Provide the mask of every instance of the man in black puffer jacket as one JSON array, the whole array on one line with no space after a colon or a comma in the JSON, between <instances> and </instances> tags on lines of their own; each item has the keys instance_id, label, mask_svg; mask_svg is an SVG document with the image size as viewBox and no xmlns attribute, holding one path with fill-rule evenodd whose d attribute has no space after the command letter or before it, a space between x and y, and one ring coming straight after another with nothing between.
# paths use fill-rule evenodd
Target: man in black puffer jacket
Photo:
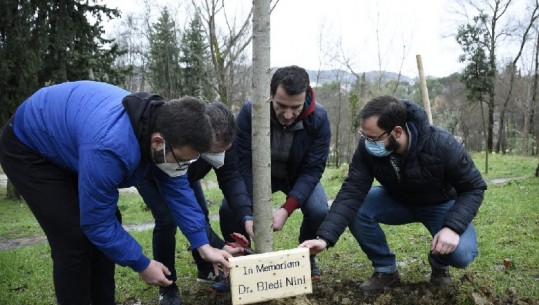
<instances>
[{"instance_id":1,"label":"man in black puffer jacket","mask_svg":"<svg viewBox=\"0 0 539 305\"><path fill-rule=\"evenodd\" d=\"M370 292L378 291L399 281L395 255L388 246L385 235L379 224L397 225L421 221L433 236L428 260L432 270L431 283L446 285L451 283L448 267L465 268L478 254L476 234L472 222L482 202L486 184L464 147L457 142L453 136L446 131L429 124L426 113L418 104L405 100L398 100L389 96L382 96L369 101L360 113L361 123L361 139L356 150L347 176L325 220L317 232L318 240L309 240L300 245L311 249L312 254L334 245L347 226L371 261L374 268L374 275L360 286L363 291ZM381 186L372 186L375 178Z\"/></svg>"}]
</instances>

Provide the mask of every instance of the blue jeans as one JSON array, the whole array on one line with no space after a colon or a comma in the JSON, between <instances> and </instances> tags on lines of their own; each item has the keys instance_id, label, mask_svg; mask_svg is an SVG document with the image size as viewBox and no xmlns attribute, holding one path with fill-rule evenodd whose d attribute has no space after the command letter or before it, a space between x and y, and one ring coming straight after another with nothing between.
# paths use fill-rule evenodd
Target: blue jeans
<instances>
[{"instance_id":1,"label":"blue jeans","mask_svg":"<svg viewBox=\"0 0 539 305\"><path fill-rule=\"evenodd\" d=\"M372 187L349 227L350 230L371 262L376 272L390 273L397 270L395 255L388 246L385 234L379 224L398 225L416 222L421 222L433 236L441 230L444 218L448 211L454 204L454 199L441 204L428 206L407 206L397 201L381 186ZM447 268L451 266L459 268L464 268L471 263L478 253L476 234L472 223L460 236L460 241L455 251L446 255L433 255L429 252L428 256L430 265L439 268Z\"/></svg>"},{"instance_id":2,"label":"blue jeans","mask_svg":"<svg viewBox=\"0 0 539 305\"><path fill-rule=\"evenodd\" d=\"M300 228L299 241L300 243L306 240L315 239L317 230L329 212L327 196L322 186L319 182L313 190L311 194L305 202L300 207L303 214L303 220ZM225 239L229 239L230 234L237 232L242 234L248 236L243 226L235 221L235 217L232 211L229 207L225 198L223 201L220 210L220 224L222 233ZM272 192L280 191L287 193L291 190L279 185L272 185Z\"/></svg>"},{"instance_id":3,"label":"blue jeans","mask_svg":"<svg viewBox=\"0 0 539 305\"><path fill-rule=\"evenodd\" d=\"M176 281L177 277L175 266L175 257L177 224L173 218L168 206L160 193L156 182L152 179L145 179L136 185L137 190L150 210L155 220L155 226L153 231L152 242L153 258L162 263L170 270L171 275L166 277L170 280ZM211 228L208 216L208 209L203 191L199 180L190 183L191 188L193 188L195 195L200 206L206 217L206 231L210 243L213 247L220 248L224 247L224 242L219 238ZM213 270L212 264L202 259L197 250L192 250L192 255L199 270L202 268Z\"/></svg>"}]
</instances>

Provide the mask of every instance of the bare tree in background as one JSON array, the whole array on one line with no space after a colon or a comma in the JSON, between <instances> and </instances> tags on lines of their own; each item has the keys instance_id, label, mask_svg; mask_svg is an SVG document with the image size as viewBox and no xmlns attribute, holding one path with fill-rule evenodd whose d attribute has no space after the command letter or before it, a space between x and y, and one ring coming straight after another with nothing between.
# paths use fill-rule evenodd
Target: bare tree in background
<instances>
[{"instance_id":1,"label":"bare tree in background","mask_svg":"<svg viewBox=\"0 0 539 305\"><path fill-rule=\"evenodd\" d=\"M475 17L480 23L476 26L481 29L487 34L485 40L480 42L488 51L488 56L489 68L494 76L497 74L497 65L496 61L497 55L497 48L501 40L509 35L508 27L501 22L513 0L461 0L457 2L463 12L468 13L469 8L474 9L474 14L482 18ZM496 85L494 81L492 88L488 93L488 97L486 101L487 106L486 139L486 152L492 152L493 148L493 137L495 102L496 98L495 89Z\"/></svg>"},{"instance_id":2,"label":"bare tree in background","mask_svg":"<svg viewBox=\"0 0 539 305\"><path fill-rule=\"evenodd\" d=\"M538 154L537 147L537 140L535 136L536 132L534 128L535 116L537 113L535 110L538 104L539 94L539 27L535 27L536 34L534 64L534 72L532 82L531 99L528 107L529 111L525 112L529 115L525 119L525 131L525 137L526 143L529 135L532 139L532 143L531 154ZM533 147L535 147L535 153Z\"/></svg>"},{"instance_id":3,"label":"bare tree in background","mask_svg":"<svg viewBox=\"0 0 539 305\"><path fill-rule=\"evenodd\" d=\"M253 12L252 7L244 21L237 21L235 16L231 19L227 14L225 7L225 1L221 0L205 0L201 1L192 1L193 5L198 12L203 20L211 55L211 59L215 88L221 102L230 105L236 100L235 95L238 90L231 90L238 82L237 78L241 75L238 71L241 70L241 65L247 65L245 52L251 41L251 19ZM218 20L221 16L224 20L225 28L223 32L219 32Z\"/></svg>"},{"instance_id":4,"label":"bare tree in background","mask_svg":"<svg viewBox=\"0 0 539 305\"><path fill-rule=\"evenodd\" d=\"M515 77L517 73L517 64L522 54L525 45L529 39L529 34L532 27L536 23L539 18L539 1L535 0L535 6L527 10L530 14L527 26L525 25L523 33L521 37L520 46L516 55L508 67L509 79L509 83L507 93L504 101L502 106L500 110L500 116L498 134L498 140L496 145L495 150L498 154L500 151L505 154L506 134L504 128L506 114L508 105L512 98L513 89L515 80ZM525 129L524 133L527 133Z\"/></svg>"}]
</instances>

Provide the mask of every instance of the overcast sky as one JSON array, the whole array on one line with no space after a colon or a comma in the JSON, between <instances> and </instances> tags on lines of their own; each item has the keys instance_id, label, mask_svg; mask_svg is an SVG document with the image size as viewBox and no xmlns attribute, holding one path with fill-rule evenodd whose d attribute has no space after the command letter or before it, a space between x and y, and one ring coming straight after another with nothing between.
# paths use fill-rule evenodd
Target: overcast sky
<instances>
[{"instance_id":1,"label":"overcast sky","mask_svg":"<svg viewBox=\"0 0 539 305\"><path fill-rule=\"evenodd\" d=\"M405 76L418 77L416 55L421 54L425 73L432 76L443 77L462 70L463 65L458 62L458 57L462 52L454 37L458 27L451 0L280 0L272 13L271 22L271 66L280 66L296 64L309 69L345 68L331 56L343 56L349 59L355 72L378 70L397 72L401 70ZM139 0L104 0L109 7L116 7L124 12L136 12L140 5L135 5ZM229 8L229 15L247 13L252 0L226 0L226 4ZM170 2L177 6L179 1L165 0L156 0L160 3Z\"/></svg>"}]
</instances>

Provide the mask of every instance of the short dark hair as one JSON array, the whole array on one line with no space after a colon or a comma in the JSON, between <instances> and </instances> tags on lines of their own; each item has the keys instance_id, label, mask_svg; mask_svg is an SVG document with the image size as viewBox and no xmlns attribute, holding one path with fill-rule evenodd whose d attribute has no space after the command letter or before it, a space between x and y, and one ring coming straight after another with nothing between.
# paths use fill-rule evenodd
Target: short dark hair
<instances>
[{"instance_id":1,"label":"short dark hair","mask_svg":"<svg viewBox=\"0 0 539 305\"><path fill-rule=\"evenodd\" d=\"M378 121L377 123L378 127L385 131L389 131L398 126L404 127L407 119L407 113L405 104L399 101L395 98L391 96L380 96L370 100L362 109L359 114L361 120L365 120L373 116L378 116Z\"/></svg>"},{"instance_id":2,"label":"short dark hair","mask_svg":"<svg viewBox=\"0 0 539 305\"><path fill-rule=\"evenodd\" d=\"M209 117L210 122L212 127L214 143L219 144L217 145L223 144L227 145L233 142L236 132L236 123L234 115L230 109L224 104L220 102L213 102L206 105L206 111Z\"/></svg>"},{"instance_id":3,"label":"short dark hair","mask_svg":"<svg viewBox=\"0 0 539 305\"><path fill-rule=\"evenodd\" d=\"M188 96L166 102L161 106L156 109L156 115L154 132L160 132L168 143L175 148L188 145L200 152L204 152L210 149L212 138L212 130L210 121L204 104L196 98Z\"/></svg>"},{"instance_id":4,"label":"short dark hair","mask_svg":"<svg viewBox=\"0 0 539 305\"><path fill-rule=\"evenodd\" d=\"M272 77L270 85L270 90L271 96L274 96L279 85L282 85L285 91L289 95L294 95L302 93L307 91L310 83L309 76L305 69L295 65L280 68L276 70Z\"/></svg>"}]
</instances>

